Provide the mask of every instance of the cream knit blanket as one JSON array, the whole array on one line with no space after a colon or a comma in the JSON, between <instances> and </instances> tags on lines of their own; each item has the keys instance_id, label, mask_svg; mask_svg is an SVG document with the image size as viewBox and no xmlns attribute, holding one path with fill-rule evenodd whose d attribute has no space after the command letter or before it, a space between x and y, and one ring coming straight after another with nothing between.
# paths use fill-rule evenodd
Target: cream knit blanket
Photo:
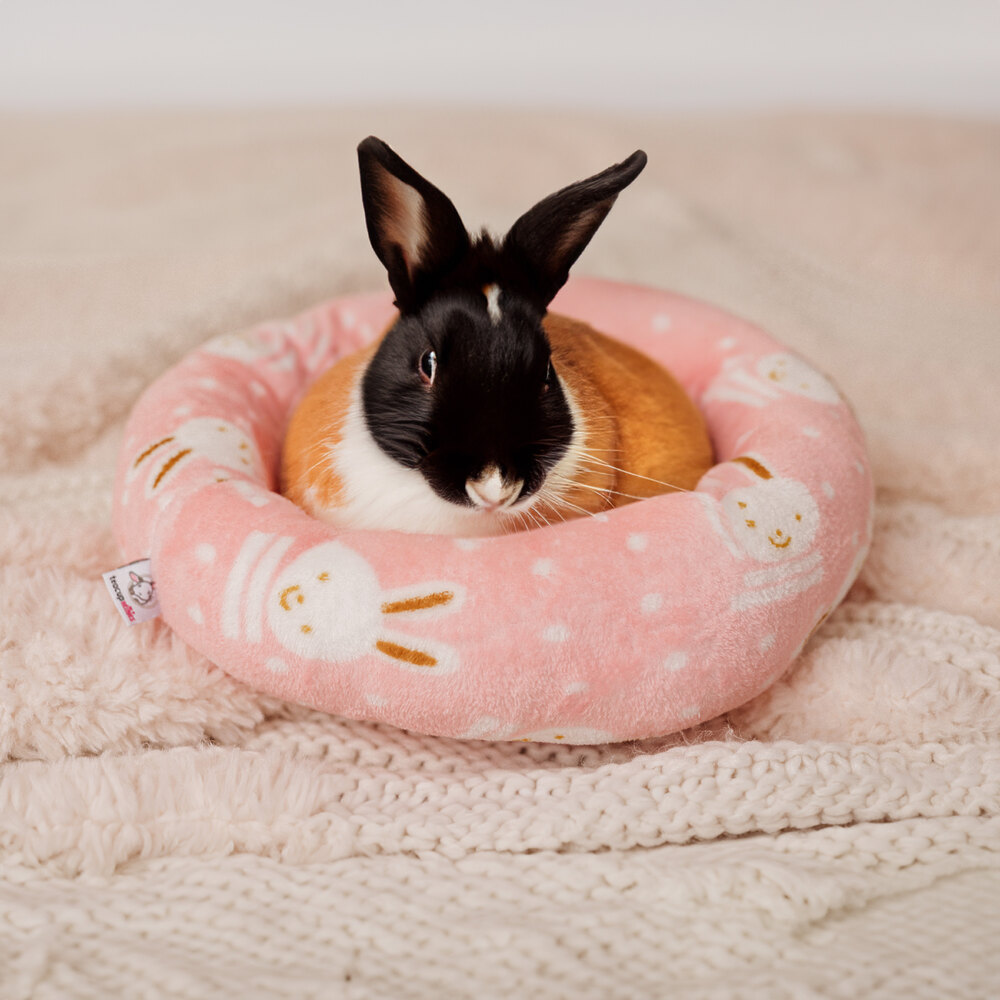
<instances>
[{"instance_id":1,"label":"cream knit blanket","mask_svg":"<svg viewBox=\"0 0 1000 1000\"><path fill-rule=\"evenodd\" d=\"M556 116L321 112L0 119L0 998L508 998L982 998L998 995L1000 918L1000 323L1000 127L981 123L814 116L665 121ZM205 337L383 281L364 234L353 145L373 131L452 193L462 214L501 230L535 198L643 146L651 164L588 249L580 271L668 287L715 302L760 324L825 368L852 400L868 436L879 490L875 545L857 586L783 681L745 708L678 738L598 749L445 741L320 715L253 694L183 647L161 624L125 629L98 578L119 561L108 530L111 476L124 416L144 384Z\"/></svg>"}]
</instances>

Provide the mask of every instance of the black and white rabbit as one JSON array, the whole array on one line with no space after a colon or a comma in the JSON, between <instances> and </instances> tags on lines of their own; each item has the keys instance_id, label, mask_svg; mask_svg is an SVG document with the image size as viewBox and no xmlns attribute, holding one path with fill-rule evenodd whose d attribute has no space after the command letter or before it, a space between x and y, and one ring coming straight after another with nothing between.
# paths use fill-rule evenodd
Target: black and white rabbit
<instances>
[{"instance_id":1,"label":"black and white rabbit","mask_svg":"<svg viewBox=\"0 0 1000 1000\"><path fill-rule=\"evenodd\" d=\"M485 234L471 239L451 201L377 138L369 137L358 146L363 201L371 244L386 269L400 315L377 342L335 363L310 389L292 416L282 455L282 491L316 518L347 527L461 535L495 534L552 523L675 489L691 489L712 464L712 450L701 414L674 378L650 358L578 321L546 312L549 304L621 192L646 166L643 152L545 198L519 218L501 242Z\"/></svg>"}]
</instances>

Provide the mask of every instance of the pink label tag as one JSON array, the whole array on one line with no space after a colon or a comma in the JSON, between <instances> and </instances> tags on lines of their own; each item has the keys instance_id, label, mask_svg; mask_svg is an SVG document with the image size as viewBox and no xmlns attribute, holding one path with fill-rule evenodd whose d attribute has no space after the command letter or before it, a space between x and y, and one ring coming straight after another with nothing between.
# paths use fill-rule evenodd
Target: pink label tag
<instances>
[{"instance_id":1,"label":"pink label tag","mask_svg":"<svg viewBox=\"0 0 1000 1000\"><path fill-rule=\"evenodd\" d=\"M123 618L130 625L134 625L157 617L161 614L155 584L152 578L150 559L146 558L104 573L103 578L114 602Z\"/></svg>"}]
</instances>

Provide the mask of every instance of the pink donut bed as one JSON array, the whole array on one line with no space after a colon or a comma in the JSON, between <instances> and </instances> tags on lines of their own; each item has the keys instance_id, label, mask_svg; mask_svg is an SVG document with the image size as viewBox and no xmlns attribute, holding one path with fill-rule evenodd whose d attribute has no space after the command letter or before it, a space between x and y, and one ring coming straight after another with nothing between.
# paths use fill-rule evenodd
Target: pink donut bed
<instances>
[{"instance_id":1,"label":"pink donut bed","mask_svg":"<svg viewBox=\"0 0 1000 1000\"><path fill-rule=\"evenodd\" d=\"M818 625L842 599L859 571L872 537L873 486L862 434L846 402L826 378L761 330L716 308L667 292L603 281L570 280L552 306L638 347L670 369L704 411L718 460L693 492L662 495L591 517L501 537L473 538L340 530L314 520L274 491L284 428L292 409L311 381L337 358L372 341L395 313L386 294L340 298L294 318L211 340L153 383L130 415L117 471L113 519L117 539L128 560L149 557L164 619L181 638L227 672L264 692L354 719L374 720L429 734L462 738L595 744L668 734L720 715L762 692L787 669Z\"/></svg>"}]
</instances>

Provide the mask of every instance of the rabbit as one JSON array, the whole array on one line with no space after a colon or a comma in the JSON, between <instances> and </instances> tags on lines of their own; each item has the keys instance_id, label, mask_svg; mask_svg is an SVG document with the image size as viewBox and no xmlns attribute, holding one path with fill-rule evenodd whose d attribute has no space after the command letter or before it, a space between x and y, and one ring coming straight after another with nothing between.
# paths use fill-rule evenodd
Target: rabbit
<instances>
[{"instance_id":1,"label":"rabbit","mask_svg":"<svg viewBox=\"0 0 1000 1000\"><path fill-rule=\"evenodd\" d=\"M451 201L378 138L368 137L358 147L363 205L372 248L386 269L399 315L378 341L338 361L314 382L294 411L286 433L281 463L281 492L316 518L344 527L467 536L493 535L553 524L673 490L691 490L713 463L712 445L700 412L668 371L638 351L574 319L548 313L546 309L621 192L645 167L647 156L640 149L620 163L546 197L520 217L500 242L486 233L471 238Z\"/></svg>"},{"instance_id":2,"label":"rabbit","mask_svg":"<svg viewBox=\"0 0 1000 1000\"><path fill-rule=\"evenodd\" d=\"M148 605L153 599L155 587L151 577L138 574L134 571L130 571L129 576L130 582L127 589L129 594L137 604L144 606Z\"/></svg>"}]
</instances>

